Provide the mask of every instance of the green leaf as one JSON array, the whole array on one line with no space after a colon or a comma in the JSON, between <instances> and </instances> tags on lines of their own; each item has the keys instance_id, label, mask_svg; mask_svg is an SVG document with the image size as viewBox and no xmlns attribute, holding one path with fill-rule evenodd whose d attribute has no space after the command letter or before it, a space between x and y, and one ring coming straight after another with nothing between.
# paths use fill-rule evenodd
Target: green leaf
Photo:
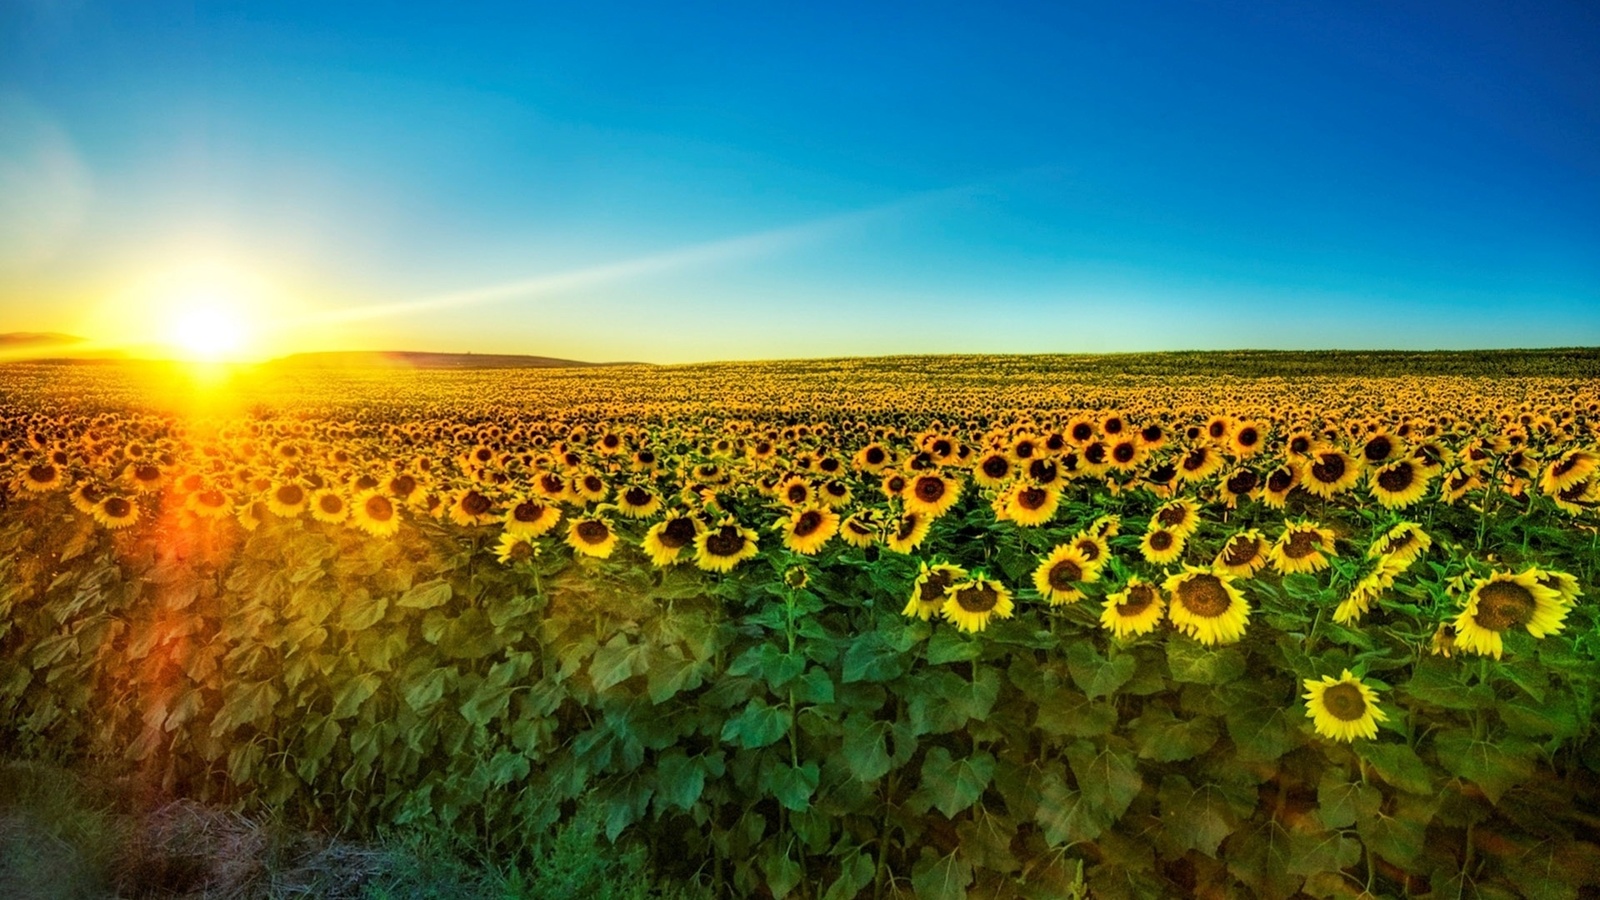
<instances>
[{"instance_id":1,"label":"green leaf","mask_svg":"<svg viewBox=\"0 0 1600 900\"><path fill-rule=\"evenodd\" d=\"M1429 656L1424 658L1413 667L1411 676L1403 688L1404 693L1424 703L1446 709L1471 710L1493 703L1492 692L1486 699L1477 685L1469 689L1461 675L1461 670L1458 664L1441 658Z\"/></svg>"},{"instance_id":2,"label":"green leaf","mask_svg":"<svg viewBox=\"0 0 1600 900\"><path fill-rule=\"evenodd\" d=\"M1228 839L1226 858L1229 871L1253 891L1255 896L1275 900L1285 900L1299 891L1304 879L1292 872L1291 836L1285 827L1275 818L1269 818L1249 830L1237 833Z\"/></svg>"},{"instance_id":3,"label":"green leaf","mask_svg":"<svg viewBox=\"0 0 1600 900\"><path fill-rule=\"evenodd\" d=\"M596 692L603 692L648 668L645 653L648 649L648 645L631 643L625 635L619 634L595 651L589 662L589 674Z\"/></svg>"},{"instance_id":4,"label":"green leaf","mask_svg":"<svg viewBox=\"0 0 1600 900\"><path fill-rule=\"evenodd\" d=\"M332 719L342 719L356 715L361 705L375 693L381 684L381 677L375 673L366 673L347 679L335 693L334 706L331 715Z\"/></svg>"},{"instance_id":5,"label":"green leaf","mask_svg":"<svg viewBox=\"0 0 1600 900\"><path fill-rule=\"evenodd\" d=\"M1243 815L1248 815L1254 806L1255 798L1239 790L1216 784L1203 784L1196 788L1182 775L1170 775L1163 779L1158 795L1165 835L1183 849L1196 851L1216 859L1218 845L1233 832Z\"/></svg>"},{"instance_id":6,"label":"green leaf","mask_svg":"<svg viewBox=\"0 0 1600 900\"><path fill-rule=\"evenodd\" d=\"M1287 710L1273 706L1247 705L1231 711L1226 717L1227 729L1242 760L1268 762L1278 759L1295 746L1297 735L1291 728Z\"/></svg>"},{"instance_id":7,"label":"green leaf","mask_svg":"<svg viewBox=\"0 0 1600 900\"><path fill-rule=\"evenodd\" d=\"M1209 750L1221 735L1216 719L1203 715L1190 719L1178 719L1163 707L1147 707L1143 713L1131 723L1131 734L1140 758L1163 762L1173 762L1191 759Z\"/></svg>"},{"instance_id":8,"label":"green leaf","mask_svg":"<svg viewBox=\"0 0 1600 900\"><path fill-rule=\"evenodd\" d=\"M501 647L501 637L495 630L483 611L474 606L462 611L460 615L449 621L442 630L437 643L441 652L448 657L458 659L478 659L498 651Z\"/></svg>"},{"instance_id":9,"label":"green leaf","mask_svg":"<svg viewBox=\"0 0 1600 900\"><path fill-rule=\"evenodd\" d=\"M527 778L531 769L530 761L522 754L503 749L495 755L486 766L485 774L491 785L497 787L521 781Z\"/></svg>"},{"instance_id":10,"label":"green leaf","mask_svg":"<svg viewBox=\"0 0 1600 900\"><path fill-rule=\"evenodd\" d=\"M1412 748L1405 744L1361 741L1353 748L1355 753L1369 764L1379 777L1394 787L1410 793L1428 795L1433 793L1434 787L1429 769Z\"/></svg>"},{"instance_id":11,"label":"green leaf","mask_svg":"<svg viewBox=\"0 0 1600 900\"><path fill-rule=\"evenodd\" d=\"M449 667L436 667L424 675L407 683L403 693L404 700L412 710L420 712L432 706L441 699L455 670Z\"/></svg>"},{"instance_id":12,"label":"green leaf","mask_svg":"<svg viewBox=\"0 0 1600 900\"><path fill-rule=\"evenodd\" d=\"M1097 652L1088 641L1080 641L1069 645L1067 655L1069 671L1074 682L1091 699L1112 694L1132 678L1137 667L1137 660L1132 654L1123 653L1109 659Z\"/></svg>"},{"instance_id":13,"label":"green leaf","mask_svg":"<svg viewBox=\"0 0 1600 900\"><path fill-rule=\"evenodd\" d=\"M811 799L819 783L821 770L815 761L807 761L796 767L781 761L774 766L771 790L772 795L782 806L793 811L803 811L809 808Z\"/></svg>"},{"instance_id":14,"label":"green leaf","mask_svg":"<svg viewBox=\"0 0 1600 900\"><path fill-rule=\"evenodd\" d=\"M470 724L481 727L486 726L505 711L511 700L512 688L497 686L489 682L479 682L470 697L459 706L459 712Z\"/></svg>"},{"instance_id":15,"label":"green leaf","mask_svg":"<svg viewBox=\"0 0 1600 900\"><path fill-rule=\"evenodd\" d=\"M248 724L264 726L273 713L274 708L281 697L281 692L272 682L264 680L259 682L238 684L226 697L211 725L210 733L213 738L221 737L239 725Z\"/></svg>"},{"instance_id":16,"label":"green leaf","mask_svg":"<svg viewBox=\"0 0 1600 900\"><path fill-rule=\"evenodd\" d=\"M843 683L850 683L862 681L882 683L894 679L905 671L908 661L899 649L887 643L879 632L869 632L851 643L843 657Z\"/></svg>"},{"instance_id":17,"label":"green leaf","mask_svg":"<svg viewBox=\"0 0 1600 900\"><path fill-rule=\"evenodd\" d=\"M794 699L797 703L830 704L835 701L835 690L834 683L828 671L820 666L813 666L799 679L794 688Z\"/></svg>"},{"instance_id":18,"label":"green leaf","mask_svg":"<svg viewBox=\"0 0 1600 900\"><path fill-rule=\"evenodd\" d=\"M674 748L665 752L658 760L655 796L666 808L689 809L699 798L704 788L706 773L698 758L688 758L681 749Z\"/></svg>"},{"instance_id":19,"label":"green leaf","mask_svg":"<svg viewBox=\"0 0 1600 900\"><path fill-rule=\"evenodd\" d=\"M1289 842L1289 858L1288 872L1296 875L1311 876L1326 872L1336 873L1359 862L1362 856L1361 844L1353 838L1334 831L1313 832L1291 831Z\"/></svg>"},{"instance_id":20,"label":"green leaf","mask_svg":"<svg viewBox=\"0 0 1600 900\"><path fill-rule=\"evenodd\" d=\"M1067 748L1066 754L1079 788L1093 807L1106 813L1110 821L1120 818L1143 787L1143 780L1137 769L1132 755L1122 748L1109 743L1099 746L1087 741L1080 741Z\"/></svg>"},{"instance_id":21,"label":"green leaf","mask_svg":"<svg viewBox=\"0 0 1600 900\"><path fill-rule=\"evenodd\" d=\"M371 597L363 593L346 600L341 613L341 626L350 631L362 631L381 621L388 607L388 600L381 597Z\"/></svg>"},{"instance_id":22,"label":"green leaf","mask_svg":"<svg viewBox=\"0 0 1600 900\"><path fill-rule=\"evenodd\" d=\"M786 735L792 724L792 715L787 708L769 706L765 701L758 698L751 701L741 713L726 722L721 734L721 740L748 749L755 749L773 744Z\"/></svg>"},{"instance_id":23,"label":"green leaf","mask_svg":"<svg viewBox=\"0 0 1600 900\"><path fill-rule=\"evenodd\" d=\"M453 594L451 586L446 582L437 579L414 585L402 594L397 601L397 606L419 609L429 609L442 605L450 600Z\"/></svg>"},{"instance_id":24,"label":"green leaf","mask_svg":"<svg viewBox=\"0 0 1600 900\"><path fill-rule=\"evenodd\" d=\"M847 767L854 778L866 782L874 781L889 772L892 760L885 746L891 723L871 719L866 713L853 713L845 723L842 754Z\"/></svg>"},{"instance_id":25,"label":"green leaf","mask_svg":"<svg viewBox=\"0 0 1600 900\"><path fill-rule=\"evenodd\" d=\"M912 887L918 900L966 900L968 886L973 882L972 867L954 851L946 856L939 856L929 848L923 848L922 855L912 869Z\"/></svg>"},{"instance_id":26,"label":"green leaf","mask_svg":"<svg viewBox=\"0 0 1600 900\"><path fill-rule=\"evenodd\" d=\"M1376 814L1384 798L1381 791L1359 781L1351 782L1340 772L1331 768L1324 771L1318 786L1318 816L1324 827L1333 829L1350 827L1359 820L1370 818Z\"/></svg>"},{"instance_id":27,"label":"green leaf","mask_svg":"<svg viewBox=\"0 0 1600 900\"><path fill-rule=\"evenodd\" d=\"M659 704L683 692L696 689L703 684L705 675L709 670L709 664L704 661L665 656L655 660L647 669L647 690L652 703Z\"/></svg>"},{"instance_id":28,"label":"green leaf","mask_svg":"<svg viewBox=\"0 0 1600 900\"><path fill-rule=\"evenodd\" d=\"M947 818L953 818L978 800L993 778L995 763L994 757L986 751L980 751L967 758L957 761L944 747L935 747L927 752L921 772L921 789Z\"/></svg>"},{"instance_id":29,"label":"green leaf","mask_svg":"<svg viewBox=\"0 0 1600 900\"><path fill-rule=\"evenodd\" d=\"M1493 742L1476 739L1466 731L1453 731L1436 736L1434 746L1441 763L1451 773L1477 785L1492 802L1497 804L1506 791L1531 777L1534 770L1533 757L1538 751L1537 746L1522 738L1508 736Z\"/></svg>"},{"instance_id":30,"label":"green leaf","mask_svg":"<svg viewBox=\"0 0 1600 900\"><path fill-rule=\"evenodd\" d=\"M766 878L766 885L775 900L782 900L798 885L802 877L802 869L799 863L792 859L787 851L779 851L780 840L775 839L767 842L767 852L763 853L760 859L761 868Z\"/></svg>"},{"instance_id":31,"label":"green leaf","mask_svg":"<svg viewBox=\"0 0 1600 900\"><path fill-rule=\"evenodd\" d=\"M1053 846L1096 840L1110 823L1108 812L1091 802L1084 792L1071 788L1056 772L1047 772L1038 781L1038 804L1034 811L1034 819L1041 826L1046 841Z\"/></svg>"},{"instance_id":32,"label":"green leaf","mask_svg":"<svg viewBox=\"0 0 1600 900\"><path fill-rule=\"evenodd\" d=\"M1109 733L1115 725L1118 717L1116 708L1107 701L1092 701L1082 694L1069 688L1058 688L1043 696L1037 711L1036 727L1045 733L1063 737L1096 737Z\"/></svg>"},{"instance_id":33,"label":"green leaf","mask_svg":"<svg viewBox=\"0 0 1600 900\"><path fill-rule=\"evenodd\" d=\"M1414 864L1422 853L1425 845L1427 827L1439 802L1438 797L1421 797L1404 794L1395 795L1393 813L1386 813L1381 806L1376 815L1357 820L1356 829L1362 841L1370 851L1398 866L1406 867Z\"/></svg>"},{"instance_id":34,"label":"green leaf","mask_svg":"<svg viewBox=\"0 0 1600 900\"><path fill-rule=\"evenodd\" d=\"M1246 672L1246 663L1242 654L1234 648L1208 648L1191 639L1173 638L1165 642L1168 665L1175 681L1202 684L1222 684L1237 680Z\"/></svg>"},{"instance_id":35,"label":"green leaf","mask_svg":"<svg viewBox=\"0 0 1600 900\"><path fill-rule=\"evenodd\" d=\"M952 662L975 660L981 655L983 645L981 640L967 635L954 628L940 628L934 632L927 644L926 655L927 662L932 665L940 665Z\"/></svg>"},{"instance_id":36,"label":"green leaf","mask_svg":"<svg viewBox=\"0 0 1600 900\"><path fill-rule=\"evenodd\" d=\"M998 697L1001 681L1000 671L990 668L979 668L974 679L970 680L947 670L932 670L915 681L908 689L908 717L913 731L918 734L954 732L971 721L987 719Z\"/></svg>"},{"instance_id":37,"label":"green leaf","mask_svg":"<svg viewBox=\"0 0 1600 900\"><path fill-rule=\"evenodd\" d=\"M873 860L862 852L851 852L840 861L838 877L830 884L823 896L822 900L854 900L873 880L876 870Z\"/></svg>"}]
</instances>

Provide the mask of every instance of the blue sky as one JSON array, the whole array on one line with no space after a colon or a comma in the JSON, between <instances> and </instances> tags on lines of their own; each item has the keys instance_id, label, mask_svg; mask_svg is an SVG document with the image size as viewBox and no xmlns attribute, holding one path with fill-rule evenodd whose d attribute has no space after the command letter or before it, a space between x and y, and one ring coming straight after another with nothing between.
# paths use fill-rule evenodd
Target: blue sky
<instances>
[{"instance_id":1,"label":"blue sky","mask_svg":"<svg viewBox=\"0 0 1600 900\"><path fill-rule=\"evenodd\" d=\"M1600 8L1591 4L1345 3L1123 4L470 4L16 1L0 6L0 331L60 329L106 340L137 332L139 315L181 273L203 264L246 290L278 348L387 347L670 361L918 352L1041 352L1240 347L1464 347L1600 345Z\"/></svg>"}]
</instances>

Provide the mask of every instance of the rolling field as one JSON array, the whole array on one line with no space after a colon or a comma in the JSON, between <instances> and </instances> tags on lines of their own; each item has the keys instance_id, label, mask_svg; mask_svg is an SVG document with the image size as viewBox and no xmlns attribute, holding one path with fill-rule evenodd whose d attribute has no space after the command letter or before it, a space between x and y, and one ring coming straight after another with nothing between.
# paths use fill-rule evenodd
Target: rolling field
<instances>
[{"instance_id":1,"label":"rolling field","mask_svg":"<svg viewBox=\"0 0 1600 900\"><path fill-rule=\"evenodd\" d=\"M15 757L120 766L150 793L284 815L311 828L362 834L412 825L467 835L506 859L579 815L598 815L604 834L721 896L825 897L1516 896L1575 898L1600 889L1600 738L1594 715L1600 674L1600 351L1152 354L1098 357L916 357L656 367L430 369L274 365L225 371L149 363L20 363L0 366L0 738Z\"/></svg>"}]
</instances>

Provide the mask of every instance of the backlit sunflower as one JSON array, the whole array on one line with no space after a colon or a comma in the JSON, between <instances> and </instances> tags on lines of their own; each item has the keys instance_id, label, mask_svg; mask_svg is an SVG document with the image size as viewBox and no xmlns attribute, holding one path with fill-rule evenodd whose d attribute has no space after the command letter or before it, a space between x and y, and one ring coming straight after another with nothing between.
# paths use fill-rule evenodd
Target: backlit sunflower
<instances>
[{"instance_id":1,"label":"backlit sunflower","mask_svg":"<svg viewBox=\"0 0 1600 900\"><path fill-rule=\"evenodd\" d=\"M961 494L961 482L955 478L928 470L911 477L902 496L907 509L931 517L937 517L950 509L958 500Z\"/></svg>"},{"instance_id":2,"label":"backlit sunflower","mask_svg":"<svg viewBox=\"0 0 1600 900\"><path fill-rule=\"evenodd\" d=\"M496 558L500 563L508 565L532 560L539 555L539 548L526 536L507 531L502 533L497 543L495 552Z\"/></svg>"},{"instance_id":3,"label":"backlit sunflower","mask_svg":"<svg viewBox=\"0 0 1600 900\"><path fill-rule=\"evenodd\" d=\"M496 520L493 501L483 493L475 489L466 489L457 493L449 509L449 518L458 525L467 526L488 524Z\"/></svg>"},{"instance_id":4,"label":"backlit sunflower","mask_svg":"<svg viewBox=\"0 0 1600 900\"><path fill-rule=\"evenodd\" d=\"M914 616L926 621L943 609L950 586L966 579L968 574L964 568L946 563L929 564L925 561L919 561L919 575L913 584L907 603L901 614L908 617Z\"/></svg>"},{"instance_id":5,"label":"backlit sunflower","mask_svg":"<svg viewBox=\"0 0 1600 900\"><path fill-rule=\"evenodd\" d=\"M1153 527L1146 531L1141 542L1141 554L1145 560L1153 565L1164 565L1177 560L1182 556L1185 545L1185 540L1166 529L1159 527Z\"/></svg>"},{"instance_id":6,"label":"backlit sunflower","mask_svg":"<svg viewBox=\"0 0 1600 900\"><path fill-rule=\"evenodd\" d=\"M205 486L185 497L184 507L199 517L209 519L218 519L231 516L234 511L233 504L223 491L213 486Z\"/></svg>"},{"instance_id":7,"label":"backlit sunflower","mask_svg":"<svg viewBox=\"0 0 1600 900\"><path fill-rule=\"evenodd\" d=\"M1095 581L1098 577L1098 570L1090 565L1070 542L1056 547L1036 568L1033 574L1033 584L1040 594L1053 606L1070 604L1082 599L1084 595L1078 584Z\"/></svg>"},{"instance_id":8,"label":"backlit sunflower","mask_svg":"<svg viewBox=\"0 0 1600 900\"><path fill-rule=\"evenodd\" d=\"M1025 527L1032 527L1045 524L1053 518L1059 506L1060 492L1051 488L1042 487L1026 479L1015 483L999 496L997 516Z\"/></svg>"},{"instance_id":9,"label":"backlit sunflower","mask_svg":"<svg viewBox=\"0 0 1600 900\"><path fill-rule=\"evenodd\" d=\"M114 530L127 527L135 523L139 516L138 506L131 499L118 495L110 495L102 498L92 510L92 516L101 526Z\"/></svg>"},{"instance_id":10,"label":"backlit sunflower","mask_svg":"<svg viewBox=\"0 0 1600 900\"><path fill-rule=\"evenodd\" d=\"M1315 731L1320 735L1338 741L1350 742L1359 737L1376 739L1378 722L1387 721L1387 715L1378 707L1376 693L1346 668L1337 680L1330 676L1323 676L1322 680L1306 679L1303 683L1308 692L1303 696L1307 701L1306 716L1312 719Z\"/></svg>"},{"instance_id":11,"label":"backlit sunflower","mask_svg":"<svg viewBox=\"0 0 1600 900\"><path fill-rule=\"evenodd\" d=\"M685 548L693 548L697 537L705 527L698 518L681 513L672 513L649 529L643 540L643 547L655 566L664 567L671 565L679 560Z\"/></svg>"},{"instance_id":12,"label":"backlit sunflower","mask_svg":"<svg viewBox=\"0 0 1600 900\"><path fill-rule=\"evenodd\" d=\"M837 513L827 506L813 505L805 508L792 510L788 516L778 522L776 527L782 531L784 545L794 552L804 555L813 555L838 532L840 519Z\"/></svg>"},{"instance_id":13,"label":"backlit sunflower","mask_svg":"<svg viewBox=\"0 0 1600 900\"><path fill-rule=\"evenodd\" d=\"M1586 481L1600 471L1600 454L1586 448L1574 448L1563 453L1547 465L1540 476L1539 485L1541 492L1547 495L1554 495Z\"/></svg>"},{"instance_id":14,"label":"backlit sunflower","mask_svg":"<svg viewBox=\"0 0 1600 900\"><path fill-rule=\"evenodd\" d=\"M1236 533L1226 542L1214 561L1214 566L1236 577L1247 578L1252 576L1266 564L1269 546L1257 529L1249 529Z\"/></svg>"},{"instance_id":15,"label":"backlit sunflower","mask_svg":"<svg viewBox=\"0 0 1600 900\"><path fill-rule=\"evenodd\" d=\"M1003 619L1012 617L1014 606L1010 591L1000 582L987 578L980 573L966 580L954 583L948 588L946 600L941 609L942 616L963 631L974 633L984 630L993 618Z\"/></svg>"},{"instance_id":16,"label":"backlit sunflower","mask_svg":"<svg viewBox=\"0 0 1600 900\"><path fill-rule=\"evenodd\" d=\"M85 480L77 486L70 494L69 498L74 507L86 515L93 515L94 510L106 495L105 491L98 486Z\"/></svg>"},{"instance_id":17,"label":"backlit sunflower","mask_svg":"<svg viewBox=\"0 0 1600 900\"><path fill-rule=\"evenodd\" d=\"M1186 567L1185 571L1167 578L1163 587L1169 598L1168 617L1175 627L1206 645L1235 643L1243 636L1251 611L1247 602L1233 582L1233 576L1209 569Z\"/></svg>"},{"instance_id":18,"label":"backlit sunflower","mask_svg":"<svg viewBox=\"0 0 1600 900\"><path fill-rule=\"evenodd\" d=\"M617 534L609 521L602 515L586 515L573 519L567 531L566 544L578 553L595 558L608 558L612 553L618 541Z\"/></svg>"},{"instance_id":19,"label":"backlit sunflower","mask_svg":"<svg viewBox=\"0 0 1600 900\"><path fill-rule=\"evenodd\" d=\"M1454 621L1456 632L1456 646L1464 651L1501 658L1503 651L1502 633L1521 626L1537 639L1562 630L1569 609L1560 602L1560 594L1540 583L1535 569L1518 574L1499 572L1475 583L1464 608Z\"/></svg>"},{"instance_id":20,"label":"backlit sunflower","mask_svg":"<svg viewBox=\"0 0 1600 900\"><path fill-rule=\"evenodd\" d=\"M356 526L367 533L379 537L390 537L397 533L400 527L400 516L395 502L377 489L373 488L361 492L354 497L351 504L353 521Z\"/></svg>"},{"instance_id":21,"label":"backlit sunflower","mask_svg":"<svg viewBox=\"0 0 1600 900\"><path fill-rule=\"evenodd\" d=\"M19 480L21 487L28 492L43 493L59 489L65 482L65 474L60 467L48 462L41 462L26 467L21 473Z\"/></svg>"},{"instance_id":22,"label":"backlit sunflower","mask_svg":"<svg viewBox=\"0 0 1600 900\"><path fill-rule=\"evenodd\" d=\"M738 524L734 519L726 518L716 526L709 528L696 537L695 565L706 571L727 572L743 561L756 555L758 551L757 541L758 537L755 532Z\"/></svg>"},{"instance_id":23,"label":"backlit sunflower","mask_svg":"<svg viewBox=\"0 0 1600 900\"><path fill-rule=\"evenodd\" d=\"M306 508L310 494L299 484L293 482L275 483L266 496L266 501L269 511L278 517L291 518L299 516Z\"/></svg>"},{"instance_id":24,"label":"backlit sunflower","mask_svg":"<svg viewBox=\"0 0 1600 900\"><path fill-rule=\"evenodd\" d=\"M1431 481L1431 470L1426 470L1411 458L1401 458L1372 471L1369 476L1369 486L1374 496L1382 506L1393 509L1404 508L1414 504L1424 496Z\"/></svg>"},{"instance_id":25,"label":"backlit sunflower","mask_svg":"<svg viewBox=\"0 0 1600 900\"><path fill-rule=\"evenodd\" d=\"M521 499L510 506L503 518L503 526L507 532L515 535L532 538L546 533L558 523L562 514L559 508L549 503L534 499Z\"/></svg>"},{"instance_id":26,"label":"backlit sunflower","mask_svg":"<svg viewBox=\"0 0 1600 900\"><path fill-rule=\"evenodd\" d=\"M1328 556L1334 555L1334 533L1329 529L1306 522L1292 523L1286 523L1285 529L1271 548L1269 559L1276 570L1282 574L1307 573L1321 571L1329 566Z\"/></svg>"},{"instance_id":27,"label":"backlit sunflower","mask_svg":"<svg viewBox=\"0 0 1600 900\"><path fill-rule=\"evenodd\" d=\"M909 509L888 521L884 536L885 547L897 553L908 554L914 551L926 537L931 528L932 517Z\"/></svg>"},{"instance_id":28,"label":"backlit sunflower","mask_svg":"<svg viewBox=\"0 0 1600 900\"><path fill-rule=\"evenodd\" d=\"M632 518L641 519L650 517L662 507L662 500L656 493L643 486L633 485L622 490L618 496L617 507L623 515Z\"/></svg>"},{"instance_id":29,"label":"backlit sunflower","mask_svg":"<svg viewBox=\"0 0 1600 900\"><path fill-rule=\"evenodd\" d=\"M339 493L331 488L323 488L311 493L308 504L312 517L318 521L330 524L342 523L349 515L349 505Z\"/></svg>"},{"instance_id":30,"label":"backlit sunflower","mask_svg":"<svg viewBox=\"0 0 1600 900\"><path fill-rule=\"evenodd\" d=\"M1100 625L1121 640L1151 632L1160 620L1165 606L1164 600L1156 586L1136 577L1130 579L1124 589L1107 596L1100 618Z\"/></svg>"}]
</instances>

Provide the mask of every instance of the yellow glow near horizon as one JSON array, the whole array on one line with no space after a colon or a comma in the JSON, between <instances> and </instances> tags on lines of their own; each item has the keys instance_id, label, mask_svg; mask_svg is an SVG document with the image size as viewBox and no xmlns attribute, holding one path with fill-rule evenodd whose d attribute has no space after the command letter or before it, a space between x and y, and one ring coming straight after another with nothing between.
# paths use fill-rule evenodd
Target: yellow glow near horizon
<instances>
[{"instance_id":1,"label":"yellow glow near horizon","mask_svg":"<svg viewBox=\"0 0 1600 900\"><path fill-rule=\"evenodd\" d=\"M167 340L188 358L209 361L217 361L235 358L245 349L250 335L250 329L244 313L229 298L200 296L186 299L170 313Z\"/></svg>"}]
</instances>

